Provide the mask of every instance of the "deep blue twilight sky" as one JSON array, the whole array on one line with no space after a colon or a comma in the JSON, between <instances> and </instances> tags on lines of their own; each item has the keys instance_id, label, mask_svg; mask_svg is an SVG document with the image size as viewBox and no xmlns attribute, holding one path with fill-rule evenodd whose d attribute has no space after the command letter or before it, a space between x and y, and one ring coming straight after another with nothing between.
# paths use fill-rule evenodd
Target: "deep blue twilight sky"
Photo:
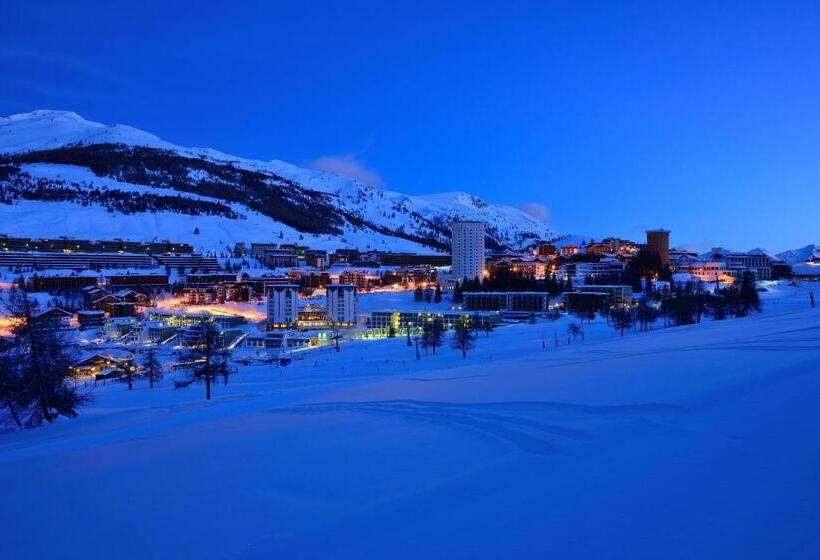
<instances>
[{"instance_id":1,"label":"deep blue twilight sky","mask_svg":"<svg viewBox=\"0 0 820 560\"><path fill-rule=\"evenodd\" d=\"M597 236L612 234L640 238L645 227L669 227L676 245L749 247L761 245L778 251L820 241L820 8L811 2L494 2L405 2L179 3L142 1L131 11L115 2L28 2L0 0L0 115L45 108L72 110L91 120L132 125L179 144L211 147L242 156L343 169L382 181L384 185L411 194L464 189L496 203L543 205L555 230Z\"/></svg>"}]
</instances>

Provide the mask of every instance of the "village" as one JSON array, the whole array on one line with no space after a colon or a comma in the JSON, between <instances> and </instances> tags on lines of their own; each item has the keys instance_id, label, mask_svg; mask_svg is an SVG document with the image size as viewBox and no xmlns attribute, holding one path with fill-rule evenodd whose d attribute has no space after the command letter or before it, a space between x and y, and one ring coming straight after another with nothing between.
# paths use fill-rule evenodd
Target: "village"
<instances>
[{"instance_id":1,"label":"village","mask_svg":"<svg viewBox=\"0 0 820 560\"><path fill-rule=\"evenodd\" d=\"M340 346L351 340L405 337L409 346L441 346L443 333L461 328L477 331L570 313L590 317L600 314L628 329L638 323L647 330L663 312L665 325L689 320L673 304L683 305L683 294L718 294L730 290L746 277L754 281L815 281L820 275L820 263L812 259L794 266L760 249L743 253L716 248L704 254L671 248L669 230L649 230L643 243L612 237L598 240L567 237L537 242L521 252L486 250L483 221L453 223L451 252L426 254L369 252L344 247L331 252L288 243L238 243L228 254L198 254L189 244L168 242L147 243L123 240L31 239L0 236L0 266L5 268L3 288L21 290L38 304L29 319L35 328L60 330L77 352L72 375L102 380L140 375L147 353L167 371L193 367L204 358L195 352L205 346L222 353L224 363L288 363L311 349ZM698 319L705 313L727 315L721 303L700 302L687 314ZM0 319L0 328L11 333L13 318Z\"/></svg>"}]
</instances>

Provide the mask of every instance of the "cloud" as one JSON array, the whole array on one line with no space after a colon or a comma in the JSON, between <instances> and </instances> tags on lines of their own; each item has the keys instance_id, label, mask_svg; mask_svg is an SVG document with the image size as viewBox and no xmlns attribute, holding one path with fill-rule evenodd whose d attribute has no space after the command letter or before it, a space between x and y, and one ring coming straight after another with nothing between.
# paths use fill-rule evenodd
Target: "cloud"
<instances>
[{"instance_id":1,"label":"cloud","mask_svg":"<svg viewBox=\"0 0 820 560\"><path fill-rule=\"evenodd\" d=\"M369 185L378 186L383 186L384 182L377 172L368 168L359 160L359 155L353 153L340 155L322 156L306 164L307 168L334 173L348 177Z\"/></svg>"},{"instance_id":2,"label":"cloud","mask_svg":"<svg viewBox=\"0 0 820 560\"><path fill-rule=\"evenodd\" d=\"M534 218L544 223L548 223L551 214L549 208L542 204L533 202L519 205L516 207L520 210L528 214Z\"/></svg>"}]
</instances>

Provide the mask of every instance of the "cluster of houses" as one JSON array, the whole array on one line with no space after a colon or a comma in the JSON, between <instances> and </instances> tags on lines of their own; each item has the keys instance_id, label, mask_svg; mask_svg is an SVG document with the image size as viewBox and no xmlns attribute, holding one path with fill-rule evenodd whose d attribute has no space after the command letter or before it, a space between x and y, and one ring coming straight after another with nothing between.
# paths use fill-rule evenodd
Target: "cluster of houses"
<instances>
[{"instance_id":1,"label":"cluster of houses","mask_svg":"<svg viewBox=\"0 0 820 560\"><path fill-rule=\"evenodd\" d=\"M613 237L581 243L539 242L520 252L486 252L483 222L461 222L453 225L452 255L370 251L342 248L330 252L296 244L256 243L236 245L228 259L198 254L189 245L165 241L148 243L118 240L34 239L0 235L0 266L24 277L29 291L59 296L73 304L48 308L33 318L43 327L89 331L85 339L125 345L146 343L191 346L201 343L205 323L217 326L223 346L258 349L290 349L329 344L346 335L373 337L416 335L431 321L445 330L466 322L478 328L555 311L568 297L551 299L546 291L464 291L460 307L444 311L389 309L358 315L358 295L369 290L402 290L434 285L450 288L464 279L492 276L505 269L524 279L556 279L573 295L592 295L606 299L612 306L632 305L633 287L616 281L644 248L658 255L660 265L671 272L671 283L656 282L655 289L668 289L673 283L699 282L729 285L749 271L759 280L796 277L820 279L820 256L794 268L764 251L735 252L716 248L704 254L669 248L669 230L649 230L644 243ZM122 367L126 357L98 356L78 366L78 371L97 371ZM225 303L252 304L267 300L264 314L234 313L214 308ZM175 305L156 305L171 299ZM253 266L237 266L249 259Z\"/></svg>"}]
</instances>

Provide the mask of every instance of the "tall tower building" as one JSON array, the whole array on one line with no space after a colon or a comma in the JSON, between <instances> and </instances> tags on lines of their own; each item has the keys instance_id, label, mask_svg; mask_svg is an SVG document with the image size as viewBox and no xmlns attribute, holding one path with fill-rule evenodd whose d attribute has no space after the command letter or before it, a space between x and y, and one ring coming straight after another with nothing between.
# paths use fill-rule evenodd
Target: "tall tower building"
<instances>
[{"instance_id":1,"label":"tall tower building","mask_svg":"<svg viewBox=\"0 0 820 560\"><path fill-rule=\"evenodd\" d=\"M666 266L669 261L669 247L670 231L662 229L646 230L646 251L657 253L660 256L661 266Z\"/></svg>"},{"instance_id":2,"label":"tall tower building","mask_svg":"<svg viewBox=\"0 0 820 560\"><path fill-rule=\"evenodd\" d=\"M462 221L453 223L451 233L452 273L456 281L460 281L465 278L469 279L482 278L485 264L485 223L480 221Z\"/></svg>"},{"instance_id":3,"label":"tall tower building","mask_svg":"<svg viewBox=\"0 0 820 560\"><path fill-rule=\"evenodd\" d=\"M332 325L347 327L356 325L356 305L357 301L356 292L356 286L352 284L326 284L328 319Z\"/></svg>"},{"instance_id":4,"label":"tall tower building","mask_svg":"<svg viewBox=\"0 0 820 560\"><path fill-rule=\"evenodd\" d=\"M272 285L267 288L268 295L267 316L269 327L276 328L286 328L293 327L296 322L298 314L298 286L294 284L281 284L279 285Z\"/></svg>"}]
</instances>

